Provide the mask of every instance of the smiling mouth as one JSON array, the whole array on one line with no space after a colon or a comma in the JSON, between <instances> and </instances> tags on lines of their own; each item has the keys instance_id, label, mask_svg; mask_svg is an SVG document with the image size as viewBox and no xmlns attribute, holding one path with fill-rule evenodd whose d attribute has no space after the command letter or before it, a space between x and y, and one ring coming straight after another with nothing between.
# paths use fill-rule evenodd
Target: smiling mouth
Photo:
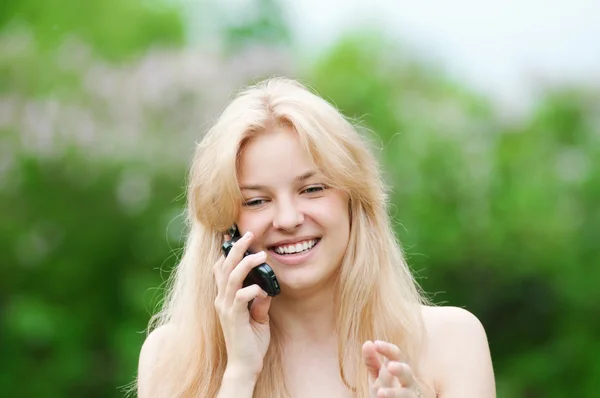
<instances>
[{"instance_id":1,"label":"smiling mouth","mask_svg":"<svg viewBox=\"0 0 600 398\"><path fill-rule=\"evenodd\" d=\"M284 256L288 256L307 253L315 247L319 243L320 237L315 239L307 240L295 244L275 246L268 249L279 255Z\"/></svg>"}]
</instances>

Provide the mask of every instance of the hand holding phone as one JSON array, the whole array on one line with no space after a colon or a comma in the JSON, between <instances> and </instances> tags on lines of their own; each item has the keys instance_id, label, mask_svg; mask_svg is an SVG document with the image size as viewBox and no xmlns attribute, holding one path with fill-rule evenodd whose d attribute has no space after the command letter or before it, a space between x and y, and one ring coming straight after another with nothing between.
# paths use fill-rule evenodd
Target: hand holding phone
<instances>
[{"instance_id":1,"label":"hand holding phone","mask_svg":"<svg viewBox=\"0 0 600 398\"><path fill-rule=\"evenodd\" d=\"M238 238L237 243L227 242L224 248L229 255L221 258L214 264L213 271L217 288L217 294L214 301L215 309L218 315L226 346L227 358L227 367L226 371L250 380L258 376L262 369L264 357L269 346L270 336L269 310L272 299L263 288L256 283L246 286L242 286L253 268L258 268L263 264L267 257L265 252L244 255L249 249L253 238L252 234L248 234L242 238Z\"/></svg>"},{"instance_id":2,"label":"hand holding phone","mask_svg":"<svg viewBox=\"0 0 600 398\"><path fill-rule=\"evenodd\" d=\"M275 273L269 264L263 263L257 267L253 267L244 281L243 287L249 286L255 284L261 287L269 296L273 297L277 295L281 292ZM231 234L231 240L224 243L222 247L226 258L228 256L234 243L240 239L240 234L237 228L232 228ZM244 257L248 256L252 254L250 251L245 251Z\"/></svg>"},{"instance_id":3,"label":"hand holding phone","mask_svg":"<svg viewBox=\"0 0 600 398\"><path fill-rule=\"evenodd\" d=\"M273 297L280 293L280 286L273 270L266 262L253 268L248 274L243 283L243 287L249 286L253 284L259 285L269 296ZM225 257L227 257L234 243L240 239L240 234L237 228L233 227L231 231L231 240L224 243L222 247ZM244 257L251 255L252 253L246 250Z\"/></svg>"}]
</instances>

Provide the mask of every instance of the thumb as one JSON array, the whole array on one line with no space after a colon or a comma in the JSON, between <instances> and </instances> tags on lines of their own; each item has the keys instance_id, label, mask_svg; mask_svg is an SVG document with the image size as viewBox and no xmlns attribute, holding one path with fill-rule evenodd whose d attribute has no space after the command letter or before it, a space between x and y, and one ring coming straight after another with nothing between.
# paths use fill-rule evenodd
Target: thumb
<instances>
[{"instance_id":1,"label":"thumb","mask_svg":"<svg viewBox=\"0 0 600 398\"><path fill-rule=\"evenodd\" d=\"M265 297L257 296L253 301L250 310L250 315L257 323L264 324L269 324L269 317L268 313L271 303L272 297L269 296Z\"/></svg>"},{"instance_id":2,"label":"thumb","mask_svg":"<svg viewBox=\"0 0 600 398\"><path fill-rule=\"evenodd\" d=\"M363 360L367 368L371 381L372 381L378 378L381 366L382 365L376 350L375 344L371 341L368 341L363 344L362 348L362 352Z\"/></svg>"}]
</instances>

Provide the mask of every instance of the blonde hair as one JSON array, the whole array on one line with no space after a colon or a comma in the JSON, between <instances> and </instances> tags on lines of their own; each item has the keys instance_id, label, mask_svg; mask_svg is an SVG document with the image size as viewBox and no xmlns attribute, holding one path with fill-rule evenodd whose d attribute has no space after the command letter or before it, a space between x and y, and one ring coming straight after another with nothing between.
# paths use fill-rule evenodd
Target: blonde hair
<instances>
[{"instance_id":1,"label":"blonde hair","mask_svg":"<svg viewBox=\"0 0 600 398\"><path fill-rule=\"evenodd\" d=\"M187 215L190 230L181 260L171 276L162 310L152 318L149 330L165 325L172 325L172 334L156 365L156 374L162 376L153 378L151 390L161 397L213 397L217 395L225 369L227 357L224 339L214 304L217 291L211 267L221 256L223 233L235 222L241 198L237 180L239 154L242 146L256 134L267 133L274 127L286 127L297 133L302 144L327 179L330 186L343 190L350 199L350 241L339 270L336 288L338 359L342 380L361 397L369 397L366 369L362 363L361 346L367 340L381 339L397 344L414 369L422 341L423 328L420 313L424 299L405 261L388 216L388 195L378 164L364 138L332 105L295 81L282 78L272 78L244 90L230 103L197 146L189 177ZM280 333L273 319L271 341L254 394L258 398L290 396L286 389L282 366Z\"/></svg>"}]
</instances>

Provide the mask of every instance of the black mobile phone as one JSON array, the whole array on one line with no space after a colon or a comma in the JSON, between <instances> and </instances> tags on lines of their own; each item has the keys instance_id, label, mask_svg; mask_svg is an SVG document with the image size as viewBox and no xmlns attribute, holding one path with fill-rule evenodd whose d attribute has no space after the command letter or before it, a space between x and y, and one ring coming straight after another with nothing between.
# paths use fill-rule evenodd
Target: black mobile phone
<instances>
[{"instance_id":1,"label":"black mobile phone","mask_svg":"<svg viewBox=\"0 0 600 398\"><path fill-rule=\"evenodd\" d=\"M243 287L249 286L253 284L259 285L268 295L273 297L280 293L280 286L272 268L265 262L262 264L253 268L246 277L243 283ZM222 246L223 251L226 257L227 257L234 243L241 238L240 234L236 227L230 231L231 240L224 243ZM243 256L245 257L253 253L246 251Z\"/></svg>"}]
</instances>

